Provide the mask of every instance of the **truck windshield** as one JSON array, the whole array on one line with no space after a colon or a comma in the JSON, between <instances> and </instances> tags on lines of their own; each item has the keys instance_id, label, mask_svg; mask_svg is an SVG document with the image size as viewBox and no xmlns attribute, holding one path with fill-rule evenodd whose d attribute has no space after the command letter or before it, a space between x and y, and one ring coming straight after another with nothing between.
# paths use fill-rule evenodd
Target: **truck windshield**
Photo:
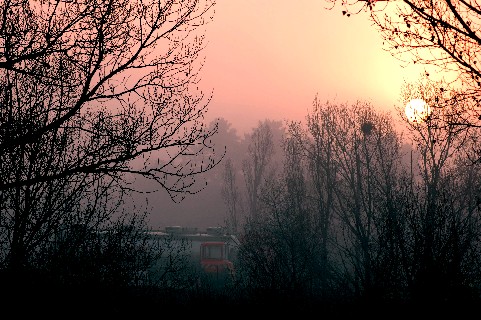
<instances>
[{"instance_id":1,"label":"truck windshield","mask_svg":"<svg viewBox=\"0 0 481 320\"><path fill-rule=\"evenodd\" d=\"M223 247L220 245L205 245L204 247L203 245L202 255L204 259L211 259L222 260L223 258Z\"/></svg>"}]
</instances>

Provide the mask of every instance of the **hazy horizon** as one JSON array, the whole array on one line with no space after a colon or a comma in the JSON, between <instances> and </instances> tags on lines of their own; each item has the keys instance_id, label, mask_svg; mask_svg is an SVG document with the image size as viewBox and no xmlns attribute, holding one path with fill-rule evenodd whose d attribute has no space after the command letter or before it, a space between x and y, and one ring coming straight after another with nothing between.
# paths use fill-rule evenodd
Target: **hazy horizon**
<instances>
[{"instance_id":1,"label":"hazy horizon","mask_svg":"<svg viewBox=\"0 0 481 320\"><path fill-rule=\"evenodd\" d=\"M256 126L258 121L267 118L275 120L303 120L316 95L322 100L338 102L370 101L379 110L394 112L395 105L399 105L400 90L404 81L416 81L426 67L400 61L384 49L380 34L371 24L365 11L349 17L342 15L343 8L339 5L330 10L326 10L324 1L306 0L299 5L293 6L290 0L269 0L263 1L247 0L240 2L220 1L216 4L214 18L206 27L205 36L208 43L203 52L206 60L200 75L201 79L199 86L205 92L214 92L206 118L208 122L220 117L227 119L243 134Z\"/></svg>"}]
</instances>

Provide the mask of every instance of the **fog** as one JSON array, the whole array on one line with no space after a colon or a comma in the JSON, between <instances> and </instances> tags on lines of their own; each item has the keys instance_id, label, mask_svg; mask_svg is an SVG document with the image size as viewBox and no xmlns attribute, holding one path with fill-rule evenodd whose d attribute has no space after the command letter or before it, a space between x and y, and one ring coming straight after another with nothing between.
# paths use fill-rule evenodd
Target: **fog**
<instances>
[{"instance_id":1,"label":"fog","mask_svg":"<svg viewBox=\"0 0 481 320\"><path fill-rule=\"evenodd\" d=\"M289 315L327 317L450 316L477 309L481 300L481 110L479 8L462 1L335 1L246 0L242 1L182 0L22 1L0 2L0 299L3 313L18 317L136 317L229 317Z\"/></svg>"},{"instance_id":2,"label":"fog","mask_svg":"<svg viewBox=\"0 0 481 320\"><path fill-rule=\"evenodd\" d=\"M395 112L394 107L401 104L399 90L405 82L416 81L428 66L413 64L409 55L404 59L396 59L387 51L379 34L364 11L348 17L342 14L343 7L337 3L331 11L325 9L329 4L314 0L303 1L301 5L294 5L288 0L219 1L216 5L215 19L206 27L207 45L205 49L205 64L202 69L200 84L206 92L213 91L213 97L206 119L210 122L220 117L232 123L241 135L255 129L259 120L268 119L276 121L294 120L303 122L316 94L322 99L343 103L347 101L369 100L377 109L388 112ZM437 78L438 71L431 76Z\"/></svg>"}]
</instances>

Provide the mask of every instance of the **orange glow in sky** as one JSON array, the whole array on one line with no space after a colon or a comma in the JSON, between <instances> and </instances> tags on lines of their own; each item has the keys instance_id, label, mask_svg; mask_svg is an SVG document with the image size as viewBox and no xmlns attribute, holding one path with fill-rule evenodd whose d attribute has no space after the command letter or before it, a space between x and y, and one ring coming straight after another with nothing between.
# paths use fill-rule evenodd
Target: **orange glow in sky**
<instances>
[{"instance_id":1,"label":"orange glow in sky","mask_svg":"<svg viewBox=\"0 0 481 320\"><path fill-rule=\"evenodd\" d=\"M343 16L341 7L337 6L330 10L326 10L327 2L320 0L251 0L235 1L219 0L215 6L214 20L206 27L207 47L204 52L206 61L201 73L202 80L200 84L204 91L213 90L214 97L209 107L207 122L219 117L227 119L240 133L250 131L261 120L268 118L274 120L304 120L317 93L320 101L327 100L343 103L358 100L370 101L377 108L395 113L394 106L402 104L399 100L401 87L404 81L416 81L425 68L421 66L403 64L382 48L382 39L364 12L357 15Z\"/></svg>"}]
</instances>

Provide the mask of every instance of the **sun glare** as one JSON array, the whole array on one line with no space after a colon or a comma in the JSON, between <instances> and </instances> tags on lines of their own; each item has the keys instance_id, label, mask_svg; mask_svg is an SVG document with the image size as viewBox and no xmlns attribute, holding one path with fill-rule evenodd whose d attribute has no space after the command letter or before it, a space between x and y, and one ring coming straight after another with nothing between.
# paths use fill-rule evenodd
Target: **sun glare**
<instances>
[{"instance_id":1,"label":"sun glare","mask_svg":"<svg viewBox=\"0 0 481 320\"><path fill-rule=\"evenodd\" d=\"M424 100L420 99L413 99L407 103L405 110L406 115L409 122L414 123L419 123L424 122L431 113L431 109Z\"/></svg>"}]
</instances>

